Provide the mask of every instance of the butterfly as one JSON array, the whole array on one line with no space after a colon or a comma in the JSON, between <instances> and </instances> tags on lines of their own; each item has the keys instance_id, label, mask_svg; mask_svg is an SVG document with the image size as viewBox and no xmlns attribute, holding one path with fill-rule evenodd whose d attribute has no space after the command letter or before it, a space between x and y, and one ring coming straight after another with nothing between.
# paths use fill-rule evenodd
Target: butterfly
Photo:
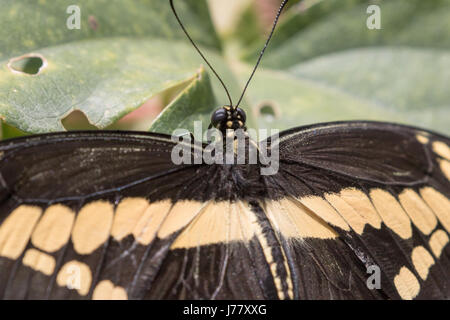
<instances>
[{"instance_id":1,"label":"butterfly","mask_svg":"<svg viewBox=\"0 0 450 320\"><path fill-rule=\"evenodd\" d=\"M4 299L448 299L450 295L450 141L448 137L419 128L381 122L354 121L319 124L290 129L268 139L264 147L267 155L277 151L279 169L273 174L261 175L262 163L173 163L173 150L179 144L168 134L108 131L55 133L19 138L0 142L0 297ZM211 125L223 133L245 130L245 111L230 103L212 114ZM187 150L207 152L208 144L192 141L183 145ZM239 153L233 143L233 158ZM250 138L245 137L246 145L251 145Z\"/></svg>"}]
</instances>

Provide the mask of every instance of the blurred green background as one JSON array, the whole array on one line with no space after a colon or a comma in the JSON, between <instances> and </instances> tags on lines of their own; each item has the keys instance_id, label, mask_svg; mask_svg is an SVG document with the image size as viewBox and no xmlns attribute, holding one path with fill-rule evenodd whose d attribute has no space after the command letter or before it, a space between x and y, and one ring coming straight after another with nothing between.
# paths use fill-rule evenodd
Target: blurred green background
<instances>
[{"instance_id":1,"label":"blurred green background","mask_svg":"<svg viewBox=\"0 0 450 320\"><path fill-rule=\"evenodd\" d=\"M211 112L228 101L220 85L181 32L166 0L0 0L0 113L3 139L25 134L78 129L122 129L152 131L168 133L179 127L191 130L193 120L204 120L206 129ZM450 135L450 0L315 0L291 1L280 21L279 26L242 104L248 115L250 127L285 129L301 125L327 121L361 119L380 120L410 124ZM176 0L175 4L187 28L228 86L236 103L268 33L281 0ZM366 20L373 21L373 11L367 11L372 4L380 8L381 29L368 29ZM70 29L67 24L76 22L79 17L80 28ZM72 5L79 7L79 13L67 9Z\"/></svg>"}]
</instances>

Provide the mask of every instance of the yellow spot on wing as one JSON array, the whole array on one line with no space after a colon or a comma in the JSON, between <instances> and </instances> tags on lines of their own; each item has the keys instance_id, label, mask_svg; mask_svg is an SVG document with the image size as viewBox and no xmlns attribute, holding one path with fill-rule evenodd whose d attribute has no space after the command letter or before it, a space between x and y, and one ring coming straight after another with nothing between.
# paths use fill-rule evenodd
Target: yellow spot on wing
<instances>
[{"instance_id":1,"label":"yellow spot on wing","mask_svg":"<svg viewBox=\"0 0 450 320\"><path fill-rule=\"evenodd\" d=\"M425 145L426 144L429 142L429 138L422 134L417 134L416 137L417 139L420 143Z\"/></svg>"},{"instance_id":2,"label":"yellow spot on wing","mask_svg":"<svg viewBox=\"0 0 450 320\"><path fill-rule=\"evenodd\" d=\"M233 228L232 224L236 224L239 226L238 229L240 233L239 237L247 240L251 239L255 234L253 227L250 220L248 218L250 214L253 214L247 203L239 202L232 202L230 206L232 218L230 220L230 227Z\"/></svg>"},{"instance_id":3,"label":"yellow spot on wing","mask_svg":"<svg viewBox=\"0 0 450 320\"><path fill-rule=\"evenodd\" d=\"M449 181L450 179L450 162L446 160L441 160L439 161L440 167L441 169L444 174L447 178Z\"/></svg>"},{"instance_id":4,"label":"yellow spot on wing","mask_svg":"<svg viewBox=\"0 0 450 320\"><path fill-rule=\"evenodd\" d=\"M330 204L324 199L320 197L316 196L311 196L307 197L304 197L299 200L302 204L316 215L325 221L344 230L348 231L351 229L348 225Z\"/></svg>"},{"instance_id":5,"label":"yellow spot on wing","mask_svg":"<svg viewBox=\"0 0 450 320\"><path fill-rule=\"evenodd\" d=\"M302 231L297 229L297 223L294 222L296 218L295 217L291 217L291 213L287 213L288 208L285 207L282 202L266 200L265 210L267 214L269 219L272 223L275 229L280 233L286 238L301 238ZM288 201L287 199L283 201Z\"/></svg>"},{"instance_id":6,"label":"yellow spot on wing","mask_svg":"<svg viewBox=\"0 0 450 320\"><path fill-rule=\"evenodd\" d=\"M163 222L157 234L159 238L164 238L180 230L184 227L190 223L195 216L201 212L205 205L205 203L194 201L185 200L183 201L179 201L174 204L166 218Z\"/></svg>"},{"instance_id":7,"label":"yellow spot on wing","mask_svg":"<svg viewBox=\"0 0 450 320\"><path fill-rule=\"evenodd\" d=\"M42 212L41 208L27 205L21 205L12 212L9 215L4 221L0 227L0 256L1 256L15 260L21 255L29 240L35 225L37 222Z\"/></svg>"},{"instance_id":8,"label":"yellow spot on wing","mask_svg":"<svg viewBox=\"0 0 450 320\"><path fill-rule=\"evenodd\" d=\"M78 293L83 296L88 295L92 281L92 274L89 266L82 262L72 260L64 265L60 270L57 276L56 280L57 284L61 287L66 287L69 289L77 290Z\"/></svg>"},{"instance_id":9,"label":"yellow spot on wing","mask_svg":"<svg viewBox=\"0 0 450 320\"><path fill-rule=\"evenodd\" d=\"M325 216L334 222L347 227L344 221L338 222L340 217L331 206L329 208L334 211L334 216L329 215L332 212L321 212L313 211L303 204L304 198L299 201L293 198L287 198L279 201L267 201L266 210L269 217L273 224L282 235L287 238L311 238L330 239L338 237L337 233L327 223L322 217ZM318 202L309 198L306 202L317 204ZM319 209L315 205L314 208Z\"/></svg>"},{"instance_id":10,"label":"yellow spot on wing","mask_svg":"<svg viewBox=\"0 0 450 320\"><path fill-rule=\"evenodd\" d=\"M437 225L437 221L436 217L431 210L425 203L422 199L414 190L410 189L405 189L399 196L400 203L413 222L420 231L428 236L432 232Z\"/></svg>"},{"instance_id":11,"label":"yellow spot on wing","mask_svg":"<svg viewBox=\"0 0 450 320\"><path fill-rule=\"evenodd\" d=\"M168 214L172 205L169 199L164 201L157 202L150 204L136 225L132 232L136 241L143 245L148 245L153 241L156 236L157 231Z\"/></svg>"},{"instance_id":12,"label":"yellow spot on wing","mask_svg":"<svg viewBox=\"0 0 450 320\"><path fill-rule=\"evenodd\" d=\"M362 234L365 226L366 222L349 204L336 194L326 194L325 197L328 202L329 202L351 227L353 230L359 234Z\"/></svg>"},{"instance_id":13,"label":"yellow spot on wing","mask_svg":"<svg viewBox=\"0 0 450 320\"><path fill-rule=\"evenodd\" d=\"M69 208L60 204L56 204L47 208L37 225L32 235L31 239L34 246L47 252L55 252L63 247L69 240L75 217L74 212Z\"/></svg>"},{"instance_id":14,"label":"yellow spot on wing","mask_svg":"<svg viewBox=\"0 0 450 320\"><path fill-rule=\"evenodd\" d=\"M395 286L401 298L405 300L411 300L417 296L420 290L420 285L417 279L411 271L405 267L401 267L399 274L395 276L394 281Z\"/></svg>"},{"instance_id":15,"label":"yellow spot on wing","mask_svg":"<svg viewBox=\"0 0 450 320\"><path fill-rule=\"evenodd\" d=\"M440 156L448 160L450 160L450 147L446 144L444 142L436 141L437 142L433 142L432 147L434 152Z\"/></svg>"},{"instance_id":16,"label":"yellow spot on wing","mask_svg":"<svg viewBox=\"0 0 450 320\"><path fill-rule=\"evenodd\" d=\"M171 246L172 249L179 248L194 248L198 246L212 244L228 243L234 241L239 241L248 242L254 235L253 227L248 218L248 214L243 211L251 211L247 204L240 203L231 203L227 201L221 202L211 202L203 209L201 213L196 216L189 225L177 238Z\"/></svg>"},{"instance_id":17,"label":"yellow spot on wing","mask_svg":"<svg viewBox=\"0 0 450 320\"><path fill-rule=\"evenodd\" d=\"M431 236L429 241L429 245L434 255L438 258L439 258L444 248L449 242L449 238L445 231L441 230L436 230Z\"/></svg>"},{"instance_id":18,"label":"yellow spot on wing","mask_svg":"<svg viewBox=\"0 0 450 320\"><path fill-rule=\"evenodd\" d=\"M179 248L194 248L198 246L212 244L227 243L231 241L248 241L242 237L243 233L240 229L240 224L237 215L231 216L230 203L225 201L226 202L209 203L201 213L195 217L193 221L189 225L177 238L171 246L172 249Z\"/></svg>"},{"instance_id":19,"label":"yellow spot on wing","mask_svg":"<svg viewBox=\"0 0 450 320\"><path fill-rule=\"evenodd\" d=\"M349 188L341 191L340 194L341 198L357 212L365 221L373 227L377 229L381 229L381 219L379 215L373 206L370 200L366 194L362 191L354 188Z\"/></svg>"},{"instance_id":20,"label":"yellow spot on wing","mask_svg":"<svg viewBox=\"0 0 450 320\"><path fill-rule=\"evenodd\" d=\"M88 204L83 207L78 214L72 233L72 240L75 251L79 254L85 255L90 254L108 240L113 220L113 207L111 203L104 201L96 201Z\"/></svg>"},{"instance_id":21,"label":"yellow spot on wing","mask_svg":"<svg viewBox=\"0 0 450 320\"><path fill-rule=\"evenodd\" d=\"M375 207L382 219L386 226L402 238L407 239L412 236L412 229L410 220L408 216L402 208L399 202L389 193L381 189L374 189L370 191L370 196Z\"/></svg>"},{"instance_id":22,"label":"yellow spot on wing","mask_svg":"<svg viewBox=\"0 0 450 320\"><path fill-rule=\"evenodd\" d=\"M47 254L41 252L35 249L28 249L25 253L22 263L27 266L48 276L50 276L54 271L56 262L54 258Z\"/></svg>"},{"instance_id":23,"label":"yellow spot on wing","mask_svg":"<svg viewBox=\"0 0 450 320\"><path fill-rule=\"evenodd\" d=\"M114 286L114 284L109 280L104 280L100 282L99 282L94 290L92 299L95 300L127 300L128 298L127 293L125 289L119 286Z\"/></svg>"},{"instance_id":24,"label":"yellow spot on wing","mask_svg":"<svg viewBox=\"0 0 450 320\"><path fill-rule=\"evenodd\" d=\"M417 272L423 280L426 280L427 276L428 276L429 270L434 263L434 260L430 253L422 246L418 246L413 249L412 254L412 261L415 268Z\"/></svg>"},{"instance_id":25,"label":"yellow spot on wing","mask_svg":"<svg viewBox=\"0 0 450 320\"><path fill-rule=\"evenodd\" d=\"M120 241L128 235L132 234L133 230L138 222L144 214L146 210L149 206L149 202L143 198L127 198L122 200L119 204L116 209L113 225L111 231L111 235L118 241Z\"/></svg>"},{"instance_id":26,"label":"yellow spot on wing","mask_svg":"<svg viewBox=\"0 0 450 320\"><path fill-rule=\"evenodd\" d=\"M428 205L431 208L438 218L440 222L445 228L450 233L450 201L444 195L437 191L433 188L429 187L424 187L419 191L422 197Z\"/></svg>"}]
</instances>

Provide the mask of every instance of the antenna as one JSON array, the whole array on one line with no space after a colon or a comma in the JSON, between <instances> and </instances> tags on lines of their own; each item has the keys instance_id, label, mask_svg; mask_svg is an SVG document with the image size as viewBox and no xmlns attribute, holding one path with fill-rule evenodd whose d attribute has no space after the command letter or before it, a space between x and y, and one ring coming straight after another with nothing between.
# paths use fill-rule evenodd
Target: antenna
<instances>
[{"instance_id":1,"label":"antenna","mask_svg":"<svg viewBox=\"0 0 450 320\"><path fill-rule=\"evenodd\" d=\"M215 70L194 42L185 28L178 15L174 6L173 1L174 0L170 0L170 4L175 17L182 29L185 34L194 47L218 79L224 88L227 95L230 103L230 107L232 107L233 103L230 95L228 90L223 81Z\"/></svg>"},{"instance_id":2,"label":"antenna","mask_svg":"<svg viewBox=\"0 0 450 320\"><path fill-rule=\"evenodd\" d=\"M266 49L272 37L274 32L280 16L284 8L288 1L289 0L284 0L281 5L278 11L270 34L260 54L256 64L249 79L248 80L245 86L241 96L236 106L236 109L240 104L249 85L249 84L253 77L260 63Z\"/></svg>"}]
</instances>

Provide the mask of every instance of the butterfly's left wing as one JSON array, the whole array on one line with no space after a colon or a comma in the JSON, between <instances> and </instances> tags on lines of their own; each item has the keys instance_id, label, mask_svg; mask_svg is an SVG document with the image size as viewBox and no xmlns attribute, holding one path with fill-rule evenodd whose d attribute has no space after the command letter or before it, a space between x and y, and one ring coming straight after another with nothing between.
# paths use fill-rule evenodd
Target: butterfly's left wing
<instances>
[{"instance_id":1,"label":"butterfly's left wing","mask_svg":"<svg viewBox=\"0 0 450 320\"><path fill-rule=\"evenodd\" d=\"M193 198L204 191L199 189L197 172L199 168L193 165L175 165L171 160L171 153L174 145L169 136L155 134L115 132L77 132L40 135L5 141L0 144L0 297L8 299L91 298L97 285L103 297L113 293L113 288L117 287L117 297L132 295L131 288L140 286L144 283L133 283L133 279L140 279L138 269L142 263L163 219L178 200ZM185 210L194 215L199 208L191 206ZM172 240L166 239L160 246L167 245Z\"/></svg>"},{"instance_id":2,"label":"butterfly's left wing","mask_svg":"<svg viewBox=\"0 0 450 320\"><path fill-rule=\"evenodd\" d=\"M378 283L373 277L366 283L371 274L378 275L381 297L397 299L428 298L444 299L450 297L450 249L449 245L450 219L450 139L436 134L415 128L385 123L369 122L343 122L293 129L282 133L279 139L272 142L272 148L278 147L280 160L278 174L266 177L270 197L261 204L278 233L291 269L295 297L301 298L364 298L365 293L378 291L368 289Z\"/></svg>"},{"instance_id":3,"label":"butterfly's left wing","mask_svg":"<svg viewBox=\"0 0 450 320\"><path fill-rule=\"evenodd\" d=\"M162 299L166 298L177 299L251 299L278 298L277 292L263 248L254 236L253 212L248 202L241 200L229 201L230 196L238 197L228 166L184 164L176 165L171 157L175 144L168 135L125 132L78 132L32 136L0 143L0 298L9 299Z\"/></svg>"}]
</instances>

